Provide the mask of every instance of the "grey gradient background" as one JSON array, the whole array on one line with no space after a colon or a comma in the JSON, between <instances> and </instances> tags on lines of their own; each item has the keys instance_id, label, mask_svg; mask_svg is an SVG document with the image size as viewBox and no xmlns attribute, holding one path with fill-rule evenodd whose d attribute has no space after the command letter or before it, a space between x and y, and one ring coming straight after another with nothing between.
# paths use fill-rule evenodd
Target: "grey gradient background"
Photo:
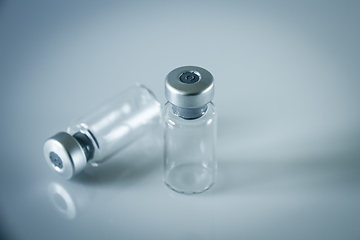
<instances>
[{"instance_id":1,"label":"grey gradient background","mask_svg":"<svg viewBox=\"0 0 360 240\"><path fill-rule=\"evenodd\" d=\"M360 1L0 1L0 158L0 239L323 239L360 239L360 13ZM162 181L162 150L158 141L140 140L96 169L90 168L73 181L63 181L48 169L42 154L43 141L58 131L65 130L68 122L135 82L141 82L153 90L160 102L165 103L163 83L166 74L173 69L184 65L202 66L212 72L216 81L216 95L214 100L219 116L217 157L219 163L218 180L212 189L200 195L192 196L179 195L167 189ZM73 201L72 216L65 214L70 208L60 196L53 197L50 193L55 185L61 192L63 197Z\"/></svg>"}]
</instances>

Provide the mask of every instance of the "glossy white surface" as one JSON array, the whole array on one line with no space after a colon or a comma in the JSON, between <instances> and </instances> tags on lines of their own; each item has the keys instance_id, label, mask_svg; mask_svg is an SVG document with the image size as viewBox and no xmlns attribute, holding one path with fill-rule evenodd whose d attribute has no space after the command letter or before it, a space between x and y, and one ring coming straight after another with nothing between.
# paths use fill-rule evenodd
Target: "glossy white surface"
<instances>
[{"instance_id":1,"label":"glossy white surface","mask_svg":"<svg viewBox=\"0 0 360 240\"><path fill-rule=\"evenodd\" d=\"M360 81L360 64L359 1L197 1L98 1L43 1L0 1L0 121L1 127L0 150L0 239L322 239L360 239L360 203ZM85 173L70 181L62 180L48 168L42 154L44 140L57 132L66 129L68 122L135 82L141 82L153 90L160 102L165 103L164 90L164 78L169 71L182 65L197 65L208 69L215 78L215 102L218 113L218 180L210 190L200 195L189 196L177 194L166 187L162 180L163 174L161 140L148 136L97 168L86 168Z\"/></svg>"}]
</instances>

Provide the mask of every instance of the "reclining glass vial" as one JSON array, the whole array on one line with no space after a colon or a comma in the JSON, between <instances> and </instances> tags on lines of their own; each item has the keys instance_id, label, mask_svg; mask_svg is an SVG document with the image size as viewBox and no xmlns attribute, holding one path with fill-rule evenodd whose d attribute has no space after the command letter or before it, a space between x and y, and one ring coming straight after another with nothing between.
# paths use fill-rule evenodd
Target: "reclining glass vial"
<instances>
[{"instance_id":1,"label":"reclining glass vial","mask_svg":"<svg viewBox=\"0 0 360 240\"><path fill-rule=\"evenodd\" d=\"M202 193L211 187L215 182L217 171L217 161L215 155L217 123L217 117L214 104L211 102L214 96L214 79L210 72L202 68L193 66L185 66L173 70L166 76L165 83L165 94L168 101L165 105L163 111L163 118L165 122L164 175L165 184L171 189L177 192L185 194L191 194Z\"/></svg>"},{"instance_id":2,"label":"reclining glass vial","mask_svg":"<svg viewBox=\"0 0 360 240\"><path fill-rule=\"evenodd\" d=\"M161 118L161 106L151 91L141 84L137 84L122 92L109 101L84 116L74 120L69 125L66 132L59 132L45 142L44 147L44 156L49 166L65 179L69 179L82 171L88 164L96 166L143 135L155 126L160 124Z\"/></svg>"}]
</instances>

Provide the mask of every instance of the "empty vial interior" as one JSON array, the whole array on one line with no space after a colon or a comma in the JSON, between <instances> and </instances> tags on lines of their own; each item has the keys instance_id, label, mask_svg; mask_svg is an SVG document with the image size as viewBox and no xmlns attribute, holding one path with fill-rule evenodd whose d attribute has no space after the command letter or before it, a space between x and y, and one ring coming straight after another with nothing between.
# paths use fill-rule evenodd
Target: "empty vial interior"
<instances>
[{"instance_id":1,"label":"empty vial interior","mask_svg":"<svg viewBox=\"0 0 360 240\"><path fill-rule=\"evenodd\" d=\"M103 161L115 153L124 148L144 135L148 130L153 129L154 126L160 123L161 106L149 89L140 84L130 87L107 102L101 105L82 117L74 120L70 123L67 132L75 137L77 141L81 144L84 151L87 155L88 159L91 163ZM76 134L79 132L84 133L84 136Z\"/></svg>"}]
</instances>

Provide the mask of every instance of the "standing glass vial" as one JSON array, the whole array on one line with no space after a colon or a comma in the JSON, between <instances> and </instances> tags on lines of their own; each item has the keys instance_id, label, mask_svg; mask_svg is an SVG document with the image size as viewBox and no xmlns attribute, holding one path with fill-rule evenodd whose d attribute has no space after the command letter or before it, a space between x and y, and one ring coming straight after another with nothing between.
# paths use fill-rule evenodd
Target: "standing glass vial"
<instances>
[{"instance_id":1,"label":"standing glass vial","mask_svg":"<svg viewBox=\"0 0 360 240\"><path fill-rule=\"evenodd\" d=\"M110 157L115 153L124 148L145 134L150 130L160 123L161 115L161 106L151 91L141 84L137 84L122 92L109 101L80 118L73 120L69 125L66 132L59 132L45 142L44 147L44 155L48 165L64 178L69 179L79 173L89 164L95 166Z\"/></svg>"},{"instance_id":2,"label":"standing glass vial","mask_svg":"<svg viewBox=\"0 0 360 240\"><path fill-rule=\"evenodd\" d=\"M165 123L165 144L164 181L167 186L177 192L187 194L194 194L203 192L210 188L215 182L217 170L217 163L215 155L217 123L217 118L214 105L211 101L214 96L214 82L213 77L210 72L202 68L193 66L186 66L175 69L168 74L165 80L165 94L168 101L165 105L163 112L163 116Z\"/></svg>"}]
</instances>

